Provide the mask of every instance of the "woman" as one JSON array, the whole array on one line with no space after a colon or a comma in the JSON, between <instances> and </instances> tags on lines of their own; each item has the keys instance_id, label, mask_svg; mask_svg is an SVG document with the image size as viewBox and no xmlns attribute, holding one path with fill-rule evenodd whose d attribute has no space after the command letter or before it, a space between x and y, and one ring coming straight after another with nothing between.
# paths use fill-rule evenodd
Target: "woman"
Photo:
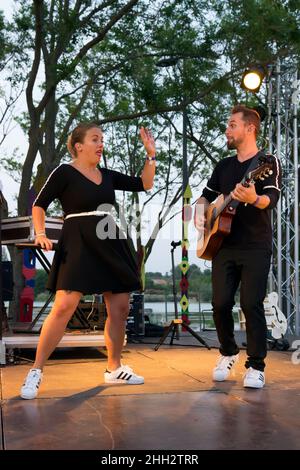
<instances>
[{"instance_id":1,"label":"woman","mask_svg":"<svg viewBox=\"0 0 300 470\"><path fill-rule=\"evenodd\" d=\"M109 213L97 210L102 205L113 205L115 201L114 190L137 191L152 189L155 171L155 144L152 135L147 129L141 128L140 133L147 155L141 177L133 177L103 168L98 167L103 151L103 132L95 123L81 123L74 129L68 140L68 149L74 160L69 164L63 163L52 172L34 202L32 212L36 236L35 242L47 251L52 249L52 244L45 232L45 213L50 203L57 197L61 202L65 217L64 224L49 276L47 288L57 294L51 311L43 325L33 367L29 372L21 389L21 398L32 399L36 397L42 378L44 365L64 334L65 329L83 294L103 293L108 317L106 321L104 336L108 354L108 362L104 377L106 383L144 384L144 378L137 375L127 366L121 364L121 353L125 335L126 320L129 309L129 293L141 288L136 261L133 257L128 242L120 233ZM113 237L100 237L98 228L105 217L116 229Z\"/></svg>"}]
</instances>

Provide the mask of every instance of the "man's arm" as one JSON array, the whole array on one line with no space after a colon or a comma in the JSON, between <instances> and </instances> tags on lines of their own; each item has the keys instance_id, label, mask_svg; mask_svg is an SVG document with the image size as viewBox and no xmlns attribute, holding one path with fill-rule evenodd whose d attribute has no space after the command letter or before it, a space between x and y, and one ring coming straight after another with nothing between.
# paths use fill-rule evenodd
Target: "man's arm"
<instances>
[{"instance_id":1,"label":"man's arm","mask_svg":"<svg viewBox=\"0 0 300 470\"><path fill-rule=\"evenodd\" d=\"M197 201L196 203L194 215L194 224L196 228L199 232L203 232L206 221L206 217L207 211L208 208L210 203L209 202L204 196L201 196Z\"/></svg>"}]
</instances>

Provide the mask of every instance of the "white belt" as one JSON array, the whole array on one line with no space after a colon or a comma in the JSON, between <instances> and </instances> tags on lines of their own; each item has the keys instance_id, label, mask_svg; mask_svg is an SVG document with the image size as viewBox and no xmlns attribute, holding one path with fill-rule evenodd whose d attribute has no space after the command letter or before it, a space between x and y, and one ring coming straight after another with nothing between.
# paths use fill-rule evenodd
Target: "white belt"
<instances>
[{"instance_id":1,"label":"white belt","mask_svg":"<svg viewBox=\"0 0 300 470\"><path fill-rule=\"evenodd\" d=\"M99 216L104 215L111 215L111 213L110 212L102 211L91 211L89 212L83 212L79 213L69 214L65 217L65 220L72 217L90 216L91 215Z\"/></svg>"}]
</instances>

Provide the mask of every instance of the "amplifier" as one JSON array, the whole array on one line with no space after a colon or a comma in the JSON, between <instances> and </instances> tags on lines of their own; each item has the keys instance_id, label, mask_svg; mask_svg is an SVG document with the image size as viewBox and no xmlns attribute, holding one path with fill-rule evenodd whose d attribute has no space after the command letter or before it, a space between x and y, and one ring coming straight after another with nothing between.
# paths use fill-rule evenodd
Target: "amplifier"
<instances>
[{"instance_id":1,"label":"amplifier","mask_svg":"<svg viewBox=\"0 0 300 470\"><path fill-rule=\"evenodd\" d=\"M128 317L126 329L128 336L134 335L132 336L145 336L145 329L144 306L144 294L133 294L130 303L130 308Z\"/></svg>"},{"instance_id":2,"label":"amplifier","mask_svg":"<svg viewBox=\"0 0 300 470\"><path fill-rule=\"evenodd\" d=\"M69 321L67 325L67 329L87 329L88 326L90 330L104 330L105 325L106 313L105 304L102 302L89 302L80 302L78 306L80 309L80 316L79 312L75 312ZM81 315L83 315L83 319Z\"/></svg>"},{"instance_id":3,"label":"amplifier","mask_svg":"<svg viewBox=\"0 0 300 470\"><path fill-rule=\"evenodd\" d=\"M80 316L77 311L70 320L67 326L68 329L86 329L87 325L91 330L99 329L104 330L107 315L105 303L102 300L98 302L82 302L78 305L81 311ZM130 301L130 308L126 326L126 332L128 336L138 336L140 337L145 335L144 301L144 294L132 294ZM84 315L83 322L81 315L82 313Z\"/></svg>"},{"instance_id":4,"label":"amplifier","mask_svg":"<svg viewBox=\"0 0 300 470\"><path fill-rule=\"evenodd\" d=\"M3 245L12 245L18 243L34 242L34 228L33 223L32 216L26 216L24 217L13 217L2 219L1 234L1 240ZM46 232L47 236L52 242L57 243L59 239L63 224L63 218L53 217L45 217L45 224Z\"/></svg>"}]
</instances>

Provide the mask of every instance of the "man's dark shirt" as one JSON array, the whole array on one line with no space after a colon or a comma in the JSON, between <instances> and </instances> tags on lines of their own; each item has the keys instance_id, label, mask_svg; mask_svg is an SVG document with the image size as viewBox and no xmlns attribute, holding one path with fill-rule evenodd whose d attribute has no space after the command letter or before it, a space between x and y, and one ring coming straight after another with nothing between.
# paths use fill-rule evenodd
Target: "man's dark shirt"
<instances>
[{"instance_id":1,"label":"man's dark shirt","mask_svg":"<svg viewBox=\"0 0 300 470\"><path fill-rule=\"evenodd\" d=\"M222 248L248 249L263 249L272 250L272 240L271 211L276 205L280 196L281 182L281 168L278 158L271 156L274 163L273 174L267 177L264 181L258 180L255 183L256 191L258 195L267 195L270 199L270 205L265 209L259 209L250 204L240 203L237 208L236 213L233 220L230 234L224 238ZM221 193L228 195L243 178L252 161L253 157L243 162L238 161L237 156L222 159L216 166L202 194L209 202L213 202Z\"/></svg>"}]
</instances>

